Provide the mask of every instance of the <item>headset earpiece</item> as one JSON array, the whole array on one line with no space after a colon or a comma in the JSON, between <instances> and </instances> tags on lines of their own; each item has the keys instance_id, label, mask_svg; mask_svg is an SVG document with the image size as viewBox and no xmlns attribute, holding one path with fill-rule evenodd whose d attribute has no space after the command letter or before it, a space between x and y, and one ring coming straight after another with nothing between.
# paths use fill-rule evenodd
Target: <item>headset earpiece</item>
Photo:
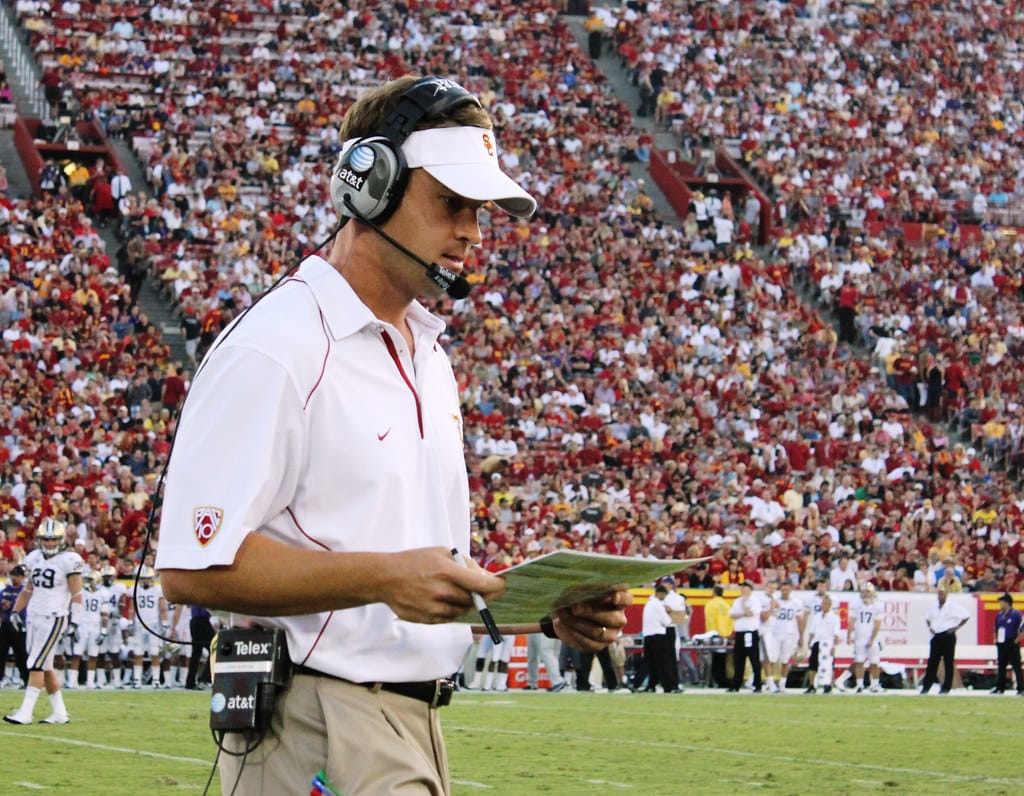
<instances>
[{"instance_id":1,"label":"headset earpiece","mask_svg":"<svg viewBox=\"0 0 1024 796\"><path fill-rule=\"evenodd\" d=\"M393 213L399 204L408 178L408 171L401 149L386 137L376 136L359 140L340 155L331 177L330 186L331 199L336 212L341 217L367 218L379 224L384 223Z\"/></svg>"},{"instance_id":2,"label":"headset earpiece","mask_svg":"<svg viewBox=\"0 0 1024 796\"><path fill-rule=\"evenodd\" d=\"M373 135L357 141L341 154L331 176L330 195L336 213L341 217L368 219L378 225L383 224L399 207L408 179L408 168L400 147L423 119L442 116L456 107L466 104L480 105L479 100L455 82L435 75L417 80L403 93L397 106L379 130Z\"/></svg>"}]
</instances>

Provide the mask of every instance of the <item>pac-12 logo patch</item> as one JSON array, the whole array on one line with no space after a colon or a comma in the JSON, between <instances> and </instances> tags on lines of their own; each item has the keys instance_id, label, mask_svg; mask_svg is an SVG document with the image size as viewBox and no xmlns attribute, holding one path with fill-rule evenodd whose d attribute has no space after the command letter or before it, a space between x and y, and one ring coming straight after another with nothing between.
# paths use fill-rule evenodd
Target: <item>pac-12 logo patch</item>
<instances>
[{"instance_id":1,"label":"pac-12 logo patch","mask_svg":"<svg viewBox=\"0 0 1024 796\"><path fill-rule=\"evenodd\" d=\"M209 543L219 530L222 523L224 513L222 508L207 506L201 506L194 509L194 529L196 537L200 544L204 546Z\"/></svg>"}]
</instances>

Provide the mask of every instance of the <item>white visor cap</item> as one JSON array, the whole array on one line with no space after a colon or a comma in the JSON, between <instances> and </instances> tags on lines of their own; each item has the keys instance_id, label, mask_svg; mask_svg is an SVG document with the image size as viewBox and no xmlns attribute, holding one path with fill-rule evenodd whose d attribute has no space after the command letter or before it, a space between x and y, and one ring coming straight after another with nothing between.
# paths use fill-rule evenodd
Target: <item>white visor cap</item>
<instances>
[{"instance_id":1,"label":"white visor cap","mask_svg":"<svg viewBox=\"0 0 1024 796\"><path fill-rule=\"evenodd\" d=\"M421 168L448 188L461 196L478 201L491 201L513 216L528 219L536 210L538 202L501 169L494 130L471 126L433 128L413 132L401 146L408 168Z\"/></svg>"}]
</instances>

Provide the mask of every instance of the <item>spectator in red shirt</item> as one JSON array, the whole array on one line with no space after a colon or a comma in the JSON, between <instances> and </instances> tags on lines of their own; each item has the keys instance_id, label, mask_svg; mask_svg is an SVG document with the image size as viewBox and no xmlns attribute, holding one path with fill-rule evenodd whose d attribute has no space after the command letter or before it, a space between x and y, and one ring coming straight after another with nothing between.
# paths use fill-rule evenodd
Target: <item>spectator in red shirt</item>
<instances>
[{"instance_id":1,"label":"spectator in red shirt","mask_svg":"<svg viewBox=\"0 0 1024 796\"><path fill-rule=\"evenodd\" d=\"M174 365L169 365L167 369L167 375L164 379L161 400L163 407L173 412L177 410L184 398L186 387L185 383L179 374L178 368Z\"/></svg>"}]
</instances>

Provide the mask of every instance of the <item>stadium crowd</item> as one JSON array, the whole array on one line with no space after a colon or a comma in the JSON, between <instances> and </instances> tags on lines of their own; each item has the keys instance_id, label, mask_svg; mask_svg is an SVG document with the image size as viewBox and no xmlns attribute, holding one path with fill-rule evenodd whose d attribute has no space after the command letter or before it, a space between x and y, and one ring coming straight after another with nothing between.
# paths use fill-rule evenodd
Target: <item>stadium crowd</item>
<instances>
[{"instance_id":1,"label":"stadium crowd","mask_svg":"<svg viewBox=\"0 0 1024 796\"><path fill-rule=\"evenodd\" d=\"M853 575L838 588L933 589L936 568L953 566L961 589L1019 591L1024 563L1019 532L1024 496L1015 475L1021 463L1022 246L998 223L1020 200L1021 63L1015 43L1018 22L997 6L933 8L897 5L667 2L609 12L608 45L637 79L639 98L617 98L552 3L417 3L403 16L390 4L265 3L257 13L247 4L19 2L15 6L59 103L133 143L150 184L118 190L115 226L124 246L111 257L97 232L115 174L94 172L79 192L59 179L39 197L3 199L0 271L0 491L2 572L23 558L42 517L68 521L70 545L126 576L134 572L153 493L194 359L241 309L330 233L335 222L326 193L341 113L362 87L403 71L449 73L482 99L498 122L504 166L542 201L530 223L492 216L470 297L455 303L446 336L462 394L478 561L495 570L562 546L636 556L711 557L703 586L783 579L806 589L847 561ZM731 146L775 199L777 233L766 251L704 234L706 219L739 230L738 196L720 197L709 219L660 217L632 165L648 159L654 136L634 121L632 102L678 134L682 153L707 144ZM192 341L188 363L170 362L166 343L135 302L142 276L161 285ZM929 221L935 232L912 244L902 233L906 221Z\"/></svg>"}]
</instances>

